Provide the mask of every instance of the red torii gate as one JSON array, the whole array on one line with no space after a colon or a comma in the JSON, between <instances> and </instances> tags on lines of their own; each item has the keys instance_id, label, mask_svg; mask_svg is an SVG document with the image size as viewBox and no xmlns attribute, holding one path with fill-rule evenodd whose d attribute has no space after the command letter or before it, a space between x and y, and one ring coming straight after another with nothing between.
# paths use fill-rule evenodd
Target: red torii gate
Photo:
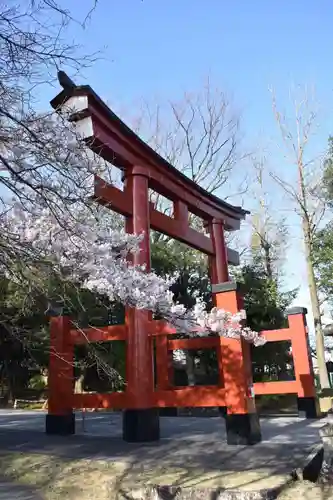
<instances>
[{"instance_id":1,"label":"red torii gate","mask_svg":"<svg viewBox=\"0 0 333 500\"><path fill-rule=\"evenodd\" d=\"M175 332L162 322L151 321L151 315L146 311L127 308L125 325L86 330L83 338L93 341L124 339L127 343L126 358L126 392L106 395L90 394L73 395L73 371L72 364L74 343L83 342L80 332L72 330L70 319L63 316L51 318L51 351L49 385L49 412L46 423L47 433L73 433L76 427L72 408L97 406L123 408L123 437L129 441L148 441L159 439L159 408L171 406L218 406L224 409L228 444L252 444L261 440L259 420L255 409L249 344L244 341L219 337L168 341L166 336ZM94 199L99 203L108 206L126 217L126 231L133 233L144 233L140 253L133 256L133 264L150 266L150 249L149 232L151 228L176 239L208 255L210 276L216 305L233 313L242 309L242 298L235 283L229 282L228 263L238 264L238 253L226 248L224 230L233 231L238 229L247 212L241 208L233 206L210 194L185 176L156 153L116 116L89 86L76 86L71 82L50 102L53 108L58 109L65 104L74 111L70 119L75 121L80 133L93 151L122 170L124 175L124 191L109 184L99 177L95 178ZM185 349L216 347L220 376L219 387L190 387L175 391L170 386L168 372L170 341ZM171 200L174 209L173 216L168 216L156 210L149 200L149 188ZM189 213L193 213L204 221L209 234L204 235L189 226ZM154 387L154 379L152 345L154 337L156 342L158 370L156 391Z\"/></svg>"}]
</instances>

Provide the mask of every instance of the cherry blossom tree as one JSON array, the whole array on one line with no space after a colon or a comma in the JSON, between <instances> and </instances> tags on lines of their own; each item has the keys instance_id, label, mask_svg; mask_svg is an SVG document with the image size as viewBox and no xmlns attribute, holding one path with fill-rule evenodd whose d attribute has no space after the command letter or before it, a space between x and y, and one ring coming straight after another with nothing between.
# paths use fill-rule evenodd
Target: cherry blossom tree
<instances>
[{"instance_id":1,"label":"cherry blossom tree","mask_svg":"<svg viewBox=\"0 0 333 500\"><path fill-rule=\"evenodd\" d=\"M96 5L94 1L87 5L87 12L81 10L82 20L74 19L63 0L28 0L23 2L0 2L0 220L1 224L0 245L0 280L16 290L6 301L0 315L0 326L14 341L25 342L25 348L32 356L36 338L31 338L30 325L22 324L22 318L28 309L39 308L38 297L47 297L53 284L50 274L50 264L44 260L41 252L16 232L15 227L18 212L36 221L37 215L46 210L60 225L65 224L72 215L67 209L80 200L88 207L87 187L91 178L90 166L91 156L77 142L74 146L72 130L58 119L56 123L50 113L41 114L37 111L46 107L40 99L56 79L56 73L60 66L72 74L82 71L97 59L95 54L86 55L74 42L70 27L82 27ZM43 336L41 324L37 340L40 344ZM80 167L84 159L84 168ZM64 269L59 278L63 277Z\"/></svg>"},{"instance_id":2,"label":"cherry blossom tree","mask_svg":"<svg viewBox=\"0 0 333 500\"><path fill-rule=\"evenodd\" d=\"M223 335L245 339L256 344L264 342L260 335L243 326L244 312L234 315L217 309L207 312L200 298L190 310L176 303L169 288L175 277L161 277L129 263L128 255L139 250L141 235L128 235L123 231L118 217L91 202L94 175L101 175L111 183L113 175L112 167L91 152L78 136L72 124L67 121L66 114L40 113L36 101L38 86L50 83L58 67L71 67L71 74L91 61L93 57L78 58L73 46L65 44L63 36L70 23L70 13L60 8L54 1L43 0L13 7L0 4L0 274L18 285L29 295L33 290L45 297L53 294L50 289L51 277L56 276L59 283L75 283L78 289L87 289L129 306L148 309L171 323L180 331L196 335Z\"/></svg>"},{"instance_id":3,"label":"cherry blossom tree","mask_svg":"<svg viewBox=\"0 0 333 500\"><path fill-rule=\"evenodd\" d=\"M107 296L111 300L118 300L129 306L147 309L160 315L181 330L201 335L212 333L234 337L242 337L259 345L263 340L260 335L241 325L245 317L243 311L235 315L214 307L209 313L203 301L199 297L193 308L188 310L181 304L175 303L170 288L173 281L172 277L160 277L151 272L146 272L144 267L131 265L127 259L128 254L140 251L139 245L142 235L128 234L112 226L110 218L102 214L100 207L88 206L82 201L73 204L57 214L44 207L35 208L34 212L28 211L16 203L10 208L3 220L4 224L16 239L19 247L25 252L26 262L32 265L36 259L44 264L43 268L45 273L52 272L65 279L76 280L81 286ZM4 272L9 267L5 265Z\"/></svg>"},{"instance_id":4,"label":"cherry blossom tree","mask_svg":"<svg viewBox=\"0 0 333 500\"><path fill-rule=\"evenodd\" d=\"M198 299L196 305L189 312L182 304L175 304L170 290L171 278L163 278L140 267L129 265L127 258L129 253L139 251L140 235L128 235L115 226L112 214L108 214L101 208L91 203L94 175L104 173L109 166L90 151L77 135L73 124L67 123L65 112L60 115L35 115L26 133L22 133L20 139L12 139L3 149L7 159L3 163L13 178L17 196L4 199L4 210L1 215L6 252L2 252L0 263L3 272L13 279L31 279L36 283L42 281L40 276L51 271L64 279L77 280L81 286L105 295L111 300L119 300L126 305L148 309L161 315L169 321L185 331L214 332L223 335L236 337L243 336L248 340L258 344L262 341L259 335L241 326L242 314L234 316L215 308L209 314L205 309L203 301Z\"/></svg>"}]
</instances>

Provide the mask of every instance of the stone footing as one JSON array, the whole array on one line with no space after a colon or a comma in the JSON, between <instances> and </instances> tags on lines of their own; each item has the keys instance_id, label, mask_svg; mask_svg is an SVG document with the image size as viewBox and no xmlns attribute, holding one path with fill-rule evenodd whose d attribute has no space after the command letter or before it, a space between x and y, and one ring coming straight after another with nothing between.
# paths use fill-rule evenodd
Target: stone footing
<instances>
[{"instance_id":1,"label":"stone footing","mask_svg":"<svg viewBox=\"0 0 333 500\"><path fill-rule=\"evenodd\" d=\"M151 408L149 409L128 409L123 411L123 439L128 442L147 442L156 441L160 438L159 415L159 408Z\"/></svg>"},{"instance_id":2,"label":"stone footing","mask_svg":"<svg viewBox=\"0 0 333 500\"><path fill-rule=\"evenodd\" d=\"M304 417L310 419L315 419L320 417L320 408L319 403L316 397L298 397L297 402L298 409L299 415L300 417Z\"/></svg>"},{"instance_id":3,"label":"stone footing","mask_svg":"<svg viewBox=\"0 0 333 500\"><path fill-rule=\"evenodd\" d=\"M75 414L73 413L63 415L54 415L50 414L46 415L46 433L52 435L70 435L75 434Z\"/></svg>"},{"instance_id":4,"label":"stone footing","mask_svg":"<svg viewBox=\"0 0 333 500\"><path fill-rule=\"evenodd\" d=\"M253 445L261 441L261 434L259 418L257 413L250 413L248 414L226 414L225 416L227 437L227 444L232 445Z\"/></svg>"}]
</instances>

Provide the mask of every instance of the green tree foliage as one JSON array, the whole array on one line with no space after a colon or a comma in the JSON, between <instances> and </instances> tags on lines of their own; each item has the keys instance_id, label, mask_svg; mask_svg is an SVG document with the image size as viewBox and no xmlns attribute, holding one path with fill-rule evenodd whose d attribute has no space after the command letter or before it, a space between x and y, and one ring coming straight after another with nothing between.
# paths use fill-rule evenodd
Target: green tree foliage
<instances>
[{"instance_id":1,"label":"green tree foliage","mask_svg":"<svg viewBox=\"0 0 333 500\"><path fill-rule=\"evenodd\" d=\"M274 277L268 277L264 268L260 263L252 263L254 264L242 266L240 277L243 284L245 309L247 313L247 324L256 331L278 329L286 326L286 322L285 311L297 295L297 290L282 292L279 288L278 280Z\"/></svg>"},{"instance_id":2,"label":"green tree foliage","mask_svg":"<svg viewBox=\"0 0 333 500\"><path fill-rule=\"evenodd\" d=\"M174 240L168 240L161 238L152 238L152 266L156 273L163 275L172 275L177 274L178 276L171 289L174 294L175 300L183 304L187 307L192 307L195 303L195 297L200 296L205 300L208 309L212 307L212 301L211 288L207 270L208 265L207 258L202 254L193 250L185 245ZM182 370L175 370L175 376L174 383L177 385L208 383L212 384L217 383L217 376L218 378L216 353L210 350L193 350L186 352L186 373ZM200 365L201 378L195 369L195 365Z\"/></svg>"},{"instance_id":3,"label":"green tree foliage","mask_svg":"<svg viewBox=\"0 0 333 500\"><path fill-rule=\"evenodd\" d=\"M210 283L207 271L207 258L198 252L191 249L185 245L174 240L166 240L160 239L152 243L152 267L157 274L164 275L179 275L171 289L177 301L189 307L193 306L195 302L195 297L199 295L204 299L208 307L212 307L211 292Z\"/></svg>"},{"instance_id":4,"label":"green tree foliage","mask_svg":"<svg viewBox=\"0 0 333 500\"><path fill-rule=\"evenodd\" d=\"M319 289L324 298L332 304L333 302L333 222L329 222L322 230L317 231L313 243L313 249L315 273Z\"/></svg>"},{"instance_id":5,"label":"green tree foliage","mask_svg":"<svg viewBox=\"0 0 333 500\"><path fill-rule=\"evenodd\" d=\"M326 224L326 226L317 230L314 236L312 245L313 247L313 256L316 280L321 294L323 298L332 304L333 302L333 219ZM333 137L330 137L328 143L328 149L326 158L324 164L324 170L322 184L323 191L322 194L330 207L332 209L333 201Z\"/></svg>"},{"instance_id":6,"label":"green tree foliage","mask_svg":"<svg viewBox=\"0 0 333 500\"><path fill-rule=\"evenodd\" d=\"M49 352L49 338L48 319L45 313L49 306L45 299L45 294L39 294L37 290L26 290L4 279L0 281L1 292L0 341L0 380L5 398L12 399L24 388L36 387L35 382L48 366ZM193 305L197 295L203 296L208 308L212 306L211 290L207 269L207 258L178 242L160 239L152 243L152 267L159 273L164 275L178 273L178 277L172 289L177 300L189 306ZM235 272L235 278L243 283L248 325L257 331L279 328L285 326L285 310L295 296L295 291L284 293L280 292L276 279L267 277L267 273L263 265L258 262L244 266ZM123 389L125 374L125 347L123 342L111 342L78 347L75 354L76 358L75 371L76 377L83 377L82 384L84 390L108 391ZM83 328L92 325L96 327L124 322L124 308L118 304L111 304L103 297L99 297L86 290L81 290L78 284L70 283L65 284L52 279L47 285L54 302L61 302L64 296L71 309L71 316L78 326ZM288 346L280 344L269 344L265 347L253 349L254 370L257 378L262 380L270 366L270 376L279 377L289 360ZM199 360L204 376L196 377L196 383L214 383L218 380L216 355L212 350L191 352L191 357Z\"/></svg>"},{"instance_id":7,"label":"green tree foliage","mask_svg":"<svg viewBox=\"0 0 333 500\"><path fill-rule=\"evenodd\" d=\"M48 339L47 322L46 316L42 312L41 304L36 296L35 308L30 307L31 295L24 296L23 290L2 277L0 281L0 371L1 395L5 402L13 400L19 392L26 388L30 377L41 366L45 366L47 362Z\"/></svg>"},{"instance_id":8,"label":"green tree foliage","mask_svg":"<svg viewBox=\"0 0 333 500\"><path fill-rule=\"evenodd\" d=\"M33 385L30 380L42 375L48 366L49 358L49 319L47 314L50 304L45 297L52 297L54 303L61 303L66 297L66 303L70 308L71 317L78 328L84 328L90 326L101 326L124 322L124 310L121 304L111 304L107 299L80 288L79 284L68 282L59 283L56 279L33 289L23 287L22 282L19 286L1 277L0 282L0 393L5 401L9 401L21 396L24 391ZM77 376L84 374L85 382L88 389L93 390L90 386L96 387L96 380L104 381L109 380L109 389L113 390L123 386L123 381L125 374L125 349L122 342L111 342L106 344L90 344L86 346L79 346L75 353L75 372ZM49 293L44 293L47 288Z\"/></svg>"},{"instance_id":9,"label":"green tree foliage","mask_svg":"<svg viewBox=\"0 0 333 500\"><path fill-rule=\"evenodd\" d=\"M273 277L268 277L264 267L259 261L242 267L238 279L243 283L244 299L244 303L247 314L247 324L254 330L259 331L276 329L287 327L286 311L297 294L297 290L282 292L279 288L277 279ZM290 354L290 342L275 342L273 343L266 343L263 347L252 348L252 356L254 381L275 380L287 379L293 376L293 370L290 368L292 364L292 358Z\"/></svg>"},{"instance_id":10,"label":"green tree foliage","mask_svg":"<svg viewBox=\"0 0 333 500\"><path fill-rule=\"evenodd\" d=\"M329 137L328 144L328 149L324 165L323 183L324 195L328 203L332 206L333 200L333 137Z\"/></svg>"},{"instance_id":11,"label":"green tree foliage","mask_svg":"<svg viewBox=\"0 0 333 500\"><path fill-rule=\"evenodd\" d=\"M258 331L282 328L288 326L285 312L297 294L297 289L285 292L280 290L277 273L268 276L264 261L260 254L256 254L251 264L233 270L234 279L243 283L244 303L247 314L247 324L253 329ZM206 259L184 246L174 241L164 242L160 241L153 245L152 264L156 271L166 274L179 273L179 278L176 283L173 290L178 300L189 306L193 304L197 294L202 295L207 303L208 307L212 307L211 294L211 289L208 277ZM290 345L287 341L277 343L268 343L263 347L252 349L252 354L254 374L256 380L289 378L291 375L289 367L291 363ZM217 366L216 357L211 350L190 353L205 367L205 371L211 382L217 379Z\"/></svg>"}]
</instances>

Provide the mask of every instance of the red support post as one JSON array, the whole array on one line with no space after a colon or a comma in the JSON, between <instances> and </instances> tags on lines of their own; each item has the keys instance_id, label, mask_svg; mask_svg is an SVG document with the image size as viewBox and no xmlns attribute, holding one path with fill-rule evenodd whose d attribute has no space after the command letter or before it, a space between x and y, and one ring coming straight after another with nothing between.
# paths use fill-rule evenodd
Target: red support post
<instances>
[{"instance_id":1,"label":"red support post","mask_svg":"<svg viewBox=\"0 0 333 500\"><path fill-rule=\"evenodd\" d=\"M220 409L226 415L227 439L228 444L254 444L261 440L260 426L254 402L252 376L252 368L249 344L243 340L232 339L220 336L217 355L220 383L225 389L226 408ZM236 313L243 308L243 299L237 288L237 283L229 282L228 261L224 232L223 221L214 219L209 228L212 241L216 256L210 259L210 273L215 305L231 313Z\"/></svg>"},{"instance_id":2,"label":"red support post","mask_svg":"<svg viewBox=\"0 0 333 500\"><path fill-rule=\"evenodd\" d=\"M152 396L154 388L152 347L151 339L148 334L149 312L128 307L126 311L126 318L128 329L127 352L126 356L127 374L127 392L130 403L130 408L123 413L123 436L126 441L150 441L159 439L159 419L157 410L152 408ZM126 172L125 183L125 193L133 208L133 216L126 219L126 229L127 233L143 234L143 238L140 244L140 252L132 256L132 264L137 265L145 265L147 270L150 271L150 247L149 230L150 226L149 213L148 178L143 167L135 167Z\"/></svg>"},{"instance_id":3,"label":"red support post","mask_svg":"<svg viewBox=\"0 0 333 500\"><path fill-rule=\"evenodd\" d=\"M229 338L221 336L219 339L220 343L218 351L222 361L223 378L225 391L226 407L226 417L227 439L228 444L254 444L261 441L261 435L259 419L256 411L253 391L252 372L252 367L249 343L242 339L241 340ZM215 302L216 306L229 312L234 314L243 309L243 299L237 288L237 283L230 282L213 286L213 292L215 295Z\"/></svg>"},{"instance_id":4,"label":"red support post","mask_svg":"<svg viewBox=\"0 0 333 500\"><path fill-rule=\"evenodd\" d=\"M172 352L168 348L168 343L169 343L167 334L163 335L155 336L156 353L156 368L157 382L156 386L157 391L163 391L172 389L173 366L172 357ZM176 407L163 407L159 409L160 416L177 416L178 412Z\"/></svg>"},{"instance_id":5,"label":"red support post","mask_svg":"<svg viewBox=\"0 0 333 500\"><path fill-rule=\"evenodd\" d=\"M157 381L157 390L164 390L169 389L171 384L169 379L170 367L170 355L172 352L168 351L168 340L167 335L160 335L155 338L156 352L156 359Z\"/></svg>"},{"instance_id":6,"label":"red support post","mask_svg":"<svg viewBox=\"0 0 333 500\"><path fill-rule=\"evenodd\" d=\"M73 366L74 360L73 346L70 335L71 325L70 317L65 315L59 316L53 315L50 321L50 354L49 367L48 388L49 392L48 403L48 414L46 417L46 433L51 434L66 435L75 433L75 417L72 406L72 398L74 387L74 370Z\"/></svg>"},{"instance_id":7,"label":"red support post","mask_svg":"<svg viewBox=\"0 0 333 500\"><path fill-rule=\"evenodd\" d=\"M174 218L179 224L180 229L186 234L187 231L189 226L189 214L187 205L183 202L179 200L175 202L174 203Z\"/></svg>"},{"instance_id":8,"label":"red support post","mask_svg":"<svg viewBox=\"0 0 333 500\"><path fill-rule=\"evenodd\" d=\"M296 307L291 309L287 312L290 332L292 353L294 364L294 369L298 390L298 408L300 415L310 418L316 418L320 416L320 410L316 393L314 376L311 356L310 352L306 319L306 308Z\"/></svg>"},{"instance_id":9,"label":"red support post","mask_svg":"<svg viewBox=\"0 0 333 500\"><path fill-rule=\"evenodd\" d=\"M223 221L219 220L213 219L208 228L215 253L215 255L209 257L209 272L212 285L229 282L228 264L224 232ZM223 387L224 386L223 365L223 354L221 348L217 348L217 358L219 373L219 385Z\"/></svg>"},{"instance_id":10,"label":"red support post","mask_svg":"<svg viewBox=\"0 0 333 500\"><path fill-rule=\"evenodd\" d=\"M213 284L223 283L229 281L227 250L225 239L223 221L221 220L213 219L209 226L209 231L212 242L215 255L209 258L210 272L211 280Z\"/></svg>"}]
</instances>

